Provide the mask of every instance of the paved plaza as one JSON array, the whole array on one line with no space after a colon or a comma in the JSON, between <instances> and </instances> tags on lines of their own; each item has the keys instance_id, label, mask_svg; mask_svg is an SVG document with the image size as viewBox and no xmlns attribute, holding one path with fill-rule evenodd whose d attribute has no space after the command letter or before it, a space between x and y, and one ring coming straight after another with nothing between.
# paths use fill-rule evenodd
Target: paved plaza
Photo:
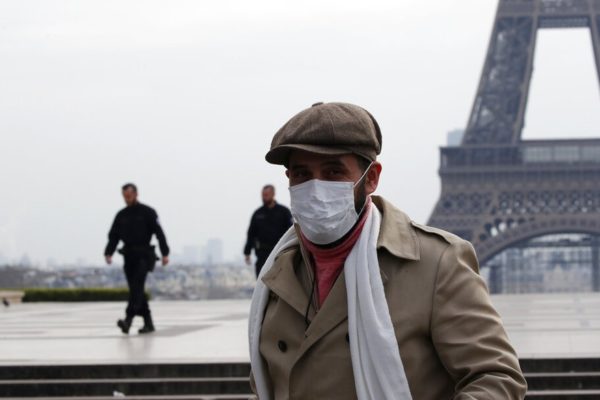
<instances>
[{"instance_id":1,"label":"paved plaza","mask_svg":"<svg viewBox=\"0 0 600 400\"><path fill-rule=\"evenodd\" d=\"M138 335L137 330L142 324L141 319L136 320L130 336L122 335L114 323L123 313L124 303L38 303L18 304L0 308L0 365L97 363L224 362L248 361L248 348L246 334L249 301L232 300L228 301L157 301L151 304L158 331L151 335ZM503 317L507 330L521 358L582 357L600 357L600 294L560 295L506 295L493 297L493 301Z\"/></svg>"},{"instance_id":2,"label":"paved plaza","mask_svg":"<svg viewBox=\"0 0 600 400\"><path fill-rule=\"evenodd\" d=\"M177 301L161 302L157 301L150 302L157 331L149 335L138 335L136 330L144 324L141 318L136 318L129 335L123 335L116 326L116 320L124 315L124 303L26 303L0 308L0 365L12 364L69 363L119 363L202 362L220 361L227 362L248 361L246 331L249 301L199 301L195 302Z\"/></svg>"}]
</instances>

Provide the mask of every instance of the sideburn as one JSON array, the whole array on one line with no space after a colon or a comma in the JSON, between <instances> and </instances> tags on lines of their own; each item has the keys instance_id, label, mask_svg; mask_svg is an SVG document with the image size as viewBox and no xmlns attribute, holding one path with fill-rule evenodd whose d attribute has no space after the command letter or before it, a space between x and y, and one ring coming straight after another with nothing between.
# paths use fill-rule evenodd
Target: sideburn
<instances>
[{"instance_id":1,"label":"sideburn","mask_svg":"<svg viewBox=\"0 0 600 400\"><path fill-rule=\"evenodd\" d=\"M360 215L361 211L362 211L367 199L366 188L366 182L364 179L363 181L360 185L356 187L355 192L355 201L354 199L356 213Z\"/></svg>"}]
</instances>

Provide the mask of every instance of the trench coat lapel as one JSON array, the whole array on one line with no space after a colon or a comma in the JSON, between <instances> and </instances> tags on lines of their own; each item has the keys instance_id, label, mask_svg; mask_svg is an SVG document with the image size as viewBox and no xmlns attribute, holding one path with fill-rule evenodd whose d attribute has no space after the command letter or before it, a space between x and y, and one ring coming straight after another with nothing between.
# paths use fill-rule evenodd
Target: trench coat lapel
<instances>
[{"instance_id":1,"label":"trench coat lapel","mask_svg":"<svg viewBox=\"0 0 600 400\"><path fill-rule=\"evenodd\" d=\"M266 286L277 296L288 304L300 314L304 316L309 299L309 295L298 279L295 273L294 264L298 248L292 248L280 254L276 259L271 269L266 273L262 279Z\"/></svg>"},{"instance_id":2,"label":"trench coat lapel","mask_svg":"<svg viewBox=\"0 0 600 400\"><path fill-rule=\"evenodd\" d=\"M333 286L330 292L318 313L314 314L310 324L305 333L305 339L301 346L297 355L298 360L319 340L340 323L347 319L347 295L344 272L342 271Z\"/></svg>"},{"instance_id":3,"label":"trench coat lapel","mask_svg":"<svg viewBox=\"0 0 600 400\"><path fill-rule=\"evenodd\" d=\"M378 250L384 248L391 254L398 258L415 261L420 259L420 247L418 239L411 220L407 215L385 200L382 197L373 195L371 199L382 215L382 220L377 245Z\"/></svg>"}]
</instances>

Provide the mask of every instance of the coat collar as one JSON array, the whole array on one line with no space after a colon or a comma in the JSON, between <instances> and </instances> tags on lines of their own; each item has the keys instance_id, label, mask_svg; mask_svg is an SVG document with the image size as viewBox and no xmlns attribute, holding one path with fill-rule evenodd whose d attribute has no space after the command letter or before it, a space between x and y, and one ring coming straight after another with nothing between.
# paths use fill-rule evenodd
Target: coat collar
<instances>
[{"instance_id":1,"label":"coat collar","mask_svg":"<svg viewBox=\"0 0 600 400\"><path fill-rule=\"evenodd\" d=\"M297 245L281 252L275 259L272 268L266 272L262 279L266 286L274 293L285 301L300 314L305 314L309 296L306 289L303 287L296 274L295 261L296 263L296 255L299 250Z\"/></svg>"},{"instance_id":2,"label":"coat collar","mask_svg":"<svg viewBox=\"0 0 600 400\"><path fill-rule=\"evenodd\" d=\"M399 258L416 261L420 259L420 247L418 239L411 220L408 216L386 200L379 196L371 196L373 202L382 215L382 220L377 245L377 249L384 248L393 255Z\"/></svg>"}]
</instances>

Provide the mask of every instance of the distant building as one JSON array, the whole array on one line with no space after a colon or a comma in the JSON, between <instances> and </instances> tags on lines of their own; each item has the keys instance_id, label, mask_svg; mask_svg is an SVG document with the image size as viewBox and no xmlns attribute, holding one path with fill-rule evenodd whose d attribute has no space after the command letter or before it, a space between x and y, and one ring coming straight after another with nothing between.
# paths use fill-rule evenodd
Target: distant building
<instances>
[{"instance_id":1,"label":"distant building","mask_svg":"<svg viewBox=\"0 0 600 400\"><path fill-rule=\"evenodd\" d=\"M218 264L223 262L223 244L222 240L213 238L208 240L205 247L204 256L204 260L206 264L211 265Z\"/></svg>"},{"instance_id":2,"label":"distant building","mask_svg":"<svg viewBox=\"0 0 600 400\"><path fill-rule=\"evenodd\" d=\"M202 260L202 247L198 245L189 245L183 247L183 252L181 256L181 261L185 264L200 264Z\"/></svg>"},{"instance_id":3,"label":"distant building","mask_svg":"<svg viewBox=\"0 0 600 400\"><path fill-rule=\"evenodd\" d=\"M75 261L75 266L78 267L85 267L89 266L89 264L86 259L82 257L77 257Z\"/></svg>"},{"instance_id":4,"label":"distant building","mask_svg":"<svg viewBox=\"0 0 600 400\"><path fill-rule=\"evenodd\" d=\"M31 260L27 254L23 254L18 263L19 266L22 267L27 267L27 268L32 266L32 264Z\"/></svg>"}]
</instances>

